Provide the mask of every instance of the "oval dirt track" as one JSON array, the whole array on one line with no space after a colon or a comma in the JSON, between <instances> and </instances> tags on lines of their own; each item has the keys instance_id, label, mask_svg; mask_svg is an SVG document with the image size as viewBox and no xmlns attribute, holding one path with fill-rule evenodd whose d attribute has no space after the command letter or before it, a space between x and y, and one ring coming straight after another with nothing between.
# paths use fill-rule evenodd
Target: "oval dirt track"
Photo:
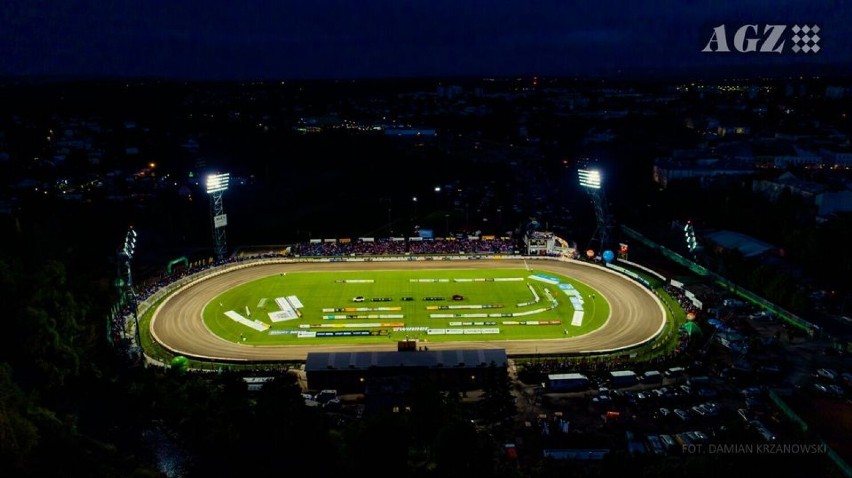
<instances>
[{"instance_id":1,"label":"oval dirt track","mask_svg":"<svg viewBox=\"0 0 852 478\"><path fill-rule=\"evenodd\" d=\"M224 361L264 360L305 360L309 351L338 352L367 351L396 351L396 343L334 346L321 345L248 345L231 342L214 335L202 322L202 308L216 296L230 289L250 281L284 272L353 270L448 269L527 268L523 260L473 260L467 261L432 261L304 263L283 263L261 264L232 271L199 281L169 296L154 313L149 328L155 340L175 353ZM583 336L543 340L502 340L428 343L431 350L472 348L505 349L508 355L590 352L627 348L654 338L661 331L665 321L665 313L662 305L654 295L638 284L614 272L598 267L580 263L551 260L529 261L532 268L562 275L589 285L610 303L611 315L603 326Z\"/></svg>"}]
</instances>

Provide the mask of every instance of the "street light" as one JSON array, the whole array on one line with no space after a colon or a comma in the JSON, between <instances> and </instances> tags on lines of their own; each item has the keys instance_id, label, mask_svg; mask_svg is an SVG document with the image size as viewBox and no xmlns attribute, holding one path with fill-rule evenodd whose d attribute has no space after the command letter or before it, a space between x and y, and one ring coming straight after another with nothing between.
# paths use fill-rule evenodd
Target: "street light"
<instances>
[{"instance_id":1,"label":"street light","mask_svg":"<svg viewBox=\"0 0 852 478\"><path fill-rule=\"evenodd\" d=\"M206 192L210 195L211 201L211 217L213 228L214 249L216 255L217 261L221 261L224 257L227 250L225 228L227 225L227 216L224 212L222 200L222 196L229 186L229 173L215 174L208 175L206 182Z\"/></svg>"}]
</instances>

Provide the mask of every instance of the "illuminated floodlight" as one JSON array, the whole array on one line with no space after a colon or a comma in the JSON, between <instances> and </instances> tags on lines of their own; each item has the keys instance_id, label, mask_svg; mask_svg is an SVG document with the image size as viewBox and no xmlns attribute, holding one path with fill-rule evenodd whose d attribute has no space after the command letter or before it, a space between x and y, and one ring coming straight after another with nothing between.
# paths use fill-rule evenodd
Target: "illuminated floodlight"
<instances>
[{"instance_id":1,"label":"illuminated floodlight","mask_svg":"<svg viewBox=\"0 0 852 478\"><path fill-rule=\"evenodd\" d=\"M578 174L581 188L582 187L593 189L601 189L601 173L597 170L588 170L582 169L578 170Z\"/></svg>"},{"instance_id":2,"label":"illuminated floodlight","mask_svg":"<svg viewBox=\"0 0 852 478\"><path fill-rule=\"evenodd\" d=\"M136 231L131 227L126 235L123 251L128 258L132 258L135 251L137 236Z\"/></svg>"},{"instance_id":3,"label":"illuminated floodlight","mask_svg":"<svg viewBox=\"0 0 852 478\"><path fill-rule=\"evenodd\" d=\"M229 185L229 173L222 174L214 174L208 175L206 182L206 192L209 194L220 192L227 190Z\"/></svg>"},{"instance_id":4,"label":"illuminated floodlight","mask_svg":"<svg viewBox=\"0 0 852 478\"><path fill-rule=\"evenodd\" d=\"M690 252L694 252L698 247L697 239L695 233L694 227L690 221L688 221L684 228L685 239L687 247Z\"/></svg>"}]
</instances>

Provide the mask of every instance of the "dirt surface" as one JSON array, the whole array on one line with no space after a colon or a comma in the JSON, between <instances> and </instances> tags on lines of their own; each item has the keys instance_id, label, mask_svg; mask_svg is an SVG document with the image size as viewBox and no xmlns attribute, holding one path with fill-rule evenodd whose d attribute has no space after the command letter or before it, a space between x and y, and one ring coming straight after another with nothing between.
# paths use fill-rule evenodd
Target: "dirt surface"
<instances>
[{"instance_id":1,"label":"dirt surface","mask_svg":"<svg viewBox=\"0 0 852 478\"><path fill-rule=\"evenodd\" d=\"M213 334L202 321L203 307L219 294L250 281L277 274L304 271L438 269L526 268L527 262L520 260L478 260L474 261L440 261L360 262L264 264L243 268L201 280L175 293L166 299L155 312L150 323L150 331L156 341L177 354L226 361L259 360L305 360L309 352L396 351L397 343L356 345L248 345L227 341ZM429 342L429 350L466 349L505 349L508 355L570 353L622 349L649 340L658 334L666 320L663 307L652 293L638 284L612 271L580 262L564 262L553 260L543 260L530 263L534 269L560 274L588 285L609 302L611 314L603 326L582 336L543 340L508 340Z\"/></svg>"}]
</instances>

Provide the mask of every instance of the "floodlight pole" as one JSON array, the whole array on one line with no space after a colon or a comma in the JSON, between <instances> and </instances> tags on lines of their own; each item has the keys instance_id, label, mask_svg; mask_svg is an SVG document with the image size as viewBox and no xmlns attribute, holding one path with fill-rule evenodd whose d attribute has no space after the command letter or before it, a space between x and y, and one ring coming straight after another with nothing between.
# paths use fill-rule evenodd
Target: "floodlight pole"
<instances>
[{"instance_id":1,"label":"floodlight pole","mask_svg":"<svg viewBox=\"0 0 852 478\"><path fill-rule=\"evenodd\" d=\"M137 308L138 306L136 294L133 286L132 273L132 258L135 253L137 232L131 227L127 233L123 247L118 253L121 266L121 273L124 284L123 292L124 299L129 301L134 320L134 335L136 346L141 349L141 336L139 328L139 324Z\"/></svg>"},{"instance_id":2,"label":"floodlight pole","mask_svg":"<svg viewBox=\"0 0 852 478\"><path fill-rule=\"evenodd\" d=\"M225 226L217 227L215 223L215 217L224 215L223 200L222 202L223 191L218 191L220 192L211 193L211 219L213 227L214 251L217 261L221 261L224 257L227 249L226 242L226 233Z\"/></svg>"},{"instance_id":3,"label":"floodlight pole","mask_svg":"<svg viewBox=\"0 0 852 478\"><path fill-rule=\"evenodd\" d=\"M591 238L590 242L594 244L596 240L599 244L598 252L602 252L608 243L609 239L609 232L610 226L606 210L605 200L603 194L600 190L589 191L594 208L596 219L596 228Z\"/></svg>"},{"instance_id":4,"label":"floodlight pole","mask_svg":"<svg viewBox=\"0 0 852 478\"><path fill-rule=\"evenodd\" d=\"M606 209L606 203L602 188L601 176L599 171L580 169L578 173L580 184L591 198L595 212L596 220L596 227L590 240L590 248L597 242L599 245L598 252L602 252L605 247L609 244L609 231L611 227L610 219Z\"/></svg>"},{"instance_id":5,"label":"floodlight pole","mask_svg":"<svg viewBox=\"0 0 852 478\"><path fill-rule=\"evenodd\" d=\"M208 176L207 181L207 192L210 196L211 204L211 222L213 229L214 251L217 262L221 262L227 253L226 236L225 228L227 224L227 218L224 212L222 196L229 186L229 173L217 174Z\"/></svg>"}]
</instances>

